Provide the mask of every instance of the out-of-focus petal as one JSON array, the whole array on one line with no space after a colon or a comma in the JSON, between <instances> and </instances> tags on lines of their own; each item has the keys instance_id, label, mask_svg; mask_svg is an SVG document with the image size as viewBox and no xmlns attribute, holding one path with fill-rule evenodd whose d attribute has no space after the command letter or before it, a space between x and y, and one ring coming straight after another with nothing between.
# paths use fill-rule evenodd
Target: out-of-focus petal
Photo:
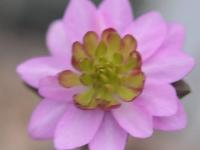
<instances>
[{"instance_id":1,"label":"out-of-focus petal","mask_svg":"<svg viewBox=\"0 0 200 150\"><path fill-rule=\"evenodd\" d=\"M165 42L157 52L151 58L144 62L143 67L143 69L146 75L150 78L152 78L160 81L161 82L166 82L171 83L179 80L183 78L192 70L195 64L195 60L180 49L183 47L184 32L183 27L175 24L169 26L169 30L167 38Z\"/></svg>"},{"instance_id":2,"label":"out-of-focus petal","mask_svg":"<svg viewBox=\"0 0 200 150\"><path fill-rule=\"evenodd\" d=\"M162 45L162 49L163 47L167 48L167 46L169 51L178 50L182 50L183 46L184 46L185 38L185 29L181 24L169 23L167 25L167 35L165 40L163 44Z\"/></svg>"},{"instance_id":3,"label":"out-of-focus petal","mask_svg":"<svg viewBox=\"0 0 200 150\"><path fill-rule=\"evenodd\" d=\"M145 109L151 114L154 116L170 116L176 113L177 111L177 102L178 98L176 94L176 92L173 86L168 83L161 83L158 81L149 80L147 79L145 83L145 85L144 89L142 93L135 102L139 105Z\"/></svg>"},{"instance_id":4,"label":"out-of-focus petal","mask_svg":"<svg viewBox=\"0 0 200 150\"><path fill-rule=\"evenodd\" d=\"M145 138L151 136L153 132L152 116L141 107L133 103L124 103L118 108L112 110L112 112L115 118L121 127L131 135L135 137L141 138Z\"/></svg>"},{"instance_id":5,"label":"out-of-focus petal","mask_svg":"<svg viewBox=\"0 0 200 150\"><path fill-rule=\"evenodd\" d=\"M39 85L39 80L43 78L44 77L51 75L55 75L59 72L65 69L71 69L71 68L70 64L66 64L63 60L57 58L51 57L39 57L31 59L27 61L26 61L18 66L17 69L18 74L20 75L22 79L30 85L37 88Z\"/></svg>"},{"instance_id":6,"label":"out-of-focus petal","mask_svg":"<svg viewBox=\"0 0 200 150\"><path fill-rule=\"evenodd\" d=\"M53 138L54 136L54 132L57 124L66 110L67 110L67 106L65 103L61 102L57 102L52 100L51 100L46 99L42 100L33 113L32 116L29 127L29 133L33 138L38 139L46 139Z\"/></svg>"},{"instance_id":7,"label":"out-of-focus petal","mask_svg":"<svg viewBox=\"0 0 200 150\"><path fill-rule=\"evenodd\" d=\"M146 62L143 68L144 71L149 78L152 78L162 82L172 83L177 81L185 77L193 68L195 64L195 62L193 58L182 52L175 52L168 55L166 55L163 53L158 54L151 59L150 61Z\"/></svg>"},{"instance_id":8,"label":"out-of-focus petal","mask_svg":"<svg viewBox=\"0 0 200 150\"><path fill-rule=\"evenodd\" d=\"M177 101L178 105L178 110L176 114L168 117L154 117L154 128L159 130L168 131L179 130L185 128L187 124L187 118L186 114L184 110L184 108L180 101Z\"/></svg>"},{"instance_id":9,"label":"out-of-focus petal","mask_svg":"<svg viewBox=\"0 0 200 150\"><path fill-rule=\"evenodd\" d=\"M120 32L124 30L133 20L133 14L131 9L131 5L129 1L130 0L104 0L101 4L99 10L100 8L100 12L105 20L105 23L107 28L110 27L114 28Z\"/></svg>"},{"instance_id":10,"label":"out-of-focus petal","mask_svg":"<svg viewBox=\"0 0 200 150\"><path fill-rule=\"evenodd\" d=\"M95 5L90 1L88 0L71 0L66 11L63 19L64 21L65 30L68 38L69 38L71 42L80 41L82 41L82 39L85 33L86 33L89 31L98 31L98 23L96 17L97 17L97 13Z\"/></svg>"},{"instance_id":11,"label":"out-of-focus petal","mask_svg":"<svg viewBox=\"0 0 200 150\"><path fill-rule=\"evenodd\" d=\"M126 132L121 128L113 117L110 113L108 113L106 114L101 126L100 127L94 138L90 143L89 146L90 150L124 150L127 140L127 136L128 136Z\"/></svg>"},{"instance_id":12,"label":"out-of-focus petal","mask_svg":"<svg viewBox=\"0 0 200 150\"><path fill-rule=\"evenodd\" d=\"M164 20L159 13L155 12L150 12L140 17L128 27L124 33L125 34L132 34L136 39L138 43L138 49L140 52L142 56L142 59L145 60L151 56L151 55L157 51L164 41L166 37L167 27L167 26Z\"/></svg>"},{"instance_id":13,"label":"out-of-focus petal","mask_svg":"<svg viewBox=\"0 0 200 150\"><path fill-rule=\"evenodd\" d=\"M59 123L56 129L55 138L55 145L57 149L71 149L82 146L89 143L94 137L101 124L104 115L103 111L99 110L82 110L73 106L68 109L68 110L64 115L60 122Z\"/></svg>"},{"instance_id":14,"label":"out-of-focus petal","mask_svg":"<svg viewBox=\"0 0 200 150\"><path fill-rule=\"evenodd\" d=\"M65 88L60 85L58 81L57 76L49 76L40 80L39 87L39 91L40 95L46 98L55 100L59 100L63 101L72 102L73 98L74 95L81 92L81 90L83 90L84 89L80 87L70 88Z\"/></svg>"},{"instance_id":15,"label":"out-of-focus petal","mask_svg":"<svg viewBox=\"0 0 200 150\"><path fill-rule=\"evenodd\" d=\"M69 41L69 40L65 31L65 27L62 20L57 20L51 24L47 33L47 38L46 40L48 48L53 56L61 57L66 59L66 61L71 61L71 57L72 45Z\"/></svg>"}]
</instances>

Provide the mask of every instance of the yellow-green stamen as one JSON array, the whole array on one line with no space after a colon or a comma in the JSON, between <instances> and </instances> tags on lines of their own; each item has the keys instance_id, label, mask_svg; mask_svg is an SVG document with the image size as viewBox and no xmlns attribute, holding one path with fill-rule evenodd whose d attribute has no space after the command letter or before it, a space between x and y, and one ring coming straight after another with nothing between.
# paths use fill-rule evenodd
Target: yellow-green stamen
<instances>
[{"instance_id":1,"label":"yellow-green stamen","mask_svg":"<svg viewBox=\"0 0 200 150\"><path fill-rule=\"evenodd\" d=\"M85 109L94 109L98 107L105 109L109 109L120 105L122 101L128 102L132 101L141 94L144 84L145 77L141 69L142 61L139 52L135 49L137 49L137 43L135 39L132 35L127 35L122 38L120 36L115 30L110 28L102 32L101 38L93 31L86 33L83 39L83 44L79 42L75 42L73 45L73 50L72 63L75 69L76 69L80 72L78 74L68 70L63 71L59 75L59 82L62 86L66 88L70 88L76 86L84 86L86 90L85 92L74 95L74 100L78 107Z\"/></svg>"}]
</instances>

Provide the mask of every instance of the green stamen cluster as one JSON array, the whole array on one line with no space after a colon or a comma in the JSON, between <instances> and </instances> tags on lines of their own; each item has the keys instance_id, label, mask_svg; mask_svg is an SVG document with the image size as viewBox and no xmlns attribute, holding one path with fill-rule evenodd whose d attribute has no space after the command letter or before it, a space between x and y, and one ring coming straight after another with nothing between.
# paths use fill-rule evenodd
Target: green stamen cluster
<instances>
[{"instance_id":1,"label":"green stamen cluster","mask_svg":"<svg viewBox=\"0 0 200 150\"><path fill-rule=\"evenodd\" d=\"M119 35L114 29L106 29L102 34L100 39L96 33L91 31L86 34L83 39L83 44L79 42L75 42L73 45L73 50L72 63L74 67L81 73L77 74L69 70L62 71L59 75L59 81L62 86L66 88L70 88L76 86L83 86L87 89L85 92L74 95L74 100L77 105L81 108L86 109L94 109L98 107L105 109L109 109L120 105L121 101L129 102L134 100L138 96L141 94L144 85L144 81L145 77L141 69L141 59L140 54L136 51L137 47L137 43L134 37L127 35L122 38Z\"/></svg>"}]
</instances>

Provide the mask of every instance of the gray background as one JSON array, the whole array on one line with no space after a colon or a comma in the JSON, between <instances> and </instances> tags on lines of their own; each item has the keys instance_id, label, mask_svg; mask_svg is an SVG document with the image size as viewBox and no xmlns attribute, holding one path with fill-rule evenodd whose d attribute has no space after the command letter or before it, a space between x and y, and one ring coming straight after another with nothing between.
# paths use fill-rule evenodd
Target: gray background
<instances>
[{"instance_id":1,"label":"gray background","mask_svg":"<svg viewBox=\"0 0 200 150\"><path fill-rule=\"evenodd\" d=\"M29 138L27 134L26 129L30 115L39 100L37 96L24 87L19 78L15 72L16 65L30 57L38 56L42 54L47 54L47 49L45 45L45 33L50 22L57 18L61 17L68 0L0 0L0 149L5 150L53 150L53 146L51 142L34 141ZM187 38L185 46L185 50L190 54L195 57L197 61L197 65L195 69L186 79L192 87L193 93L188 96L183 100L185 105L186 110L189 116L189 122L188 127L184 130L170 133L160 132L156 132L152 138L142 140L130 138L127 150L189 150L196 150L200 149L200 112L199 89L200 85L198 80L200 76L199 64L200 52L200 40L199 35L200 19L199 0L134 0L132 1L136 16L141 14L150 10L159 10L165 18L169 21L179 22L186 26L187 32Z\"/></svg>"}]
</instances>

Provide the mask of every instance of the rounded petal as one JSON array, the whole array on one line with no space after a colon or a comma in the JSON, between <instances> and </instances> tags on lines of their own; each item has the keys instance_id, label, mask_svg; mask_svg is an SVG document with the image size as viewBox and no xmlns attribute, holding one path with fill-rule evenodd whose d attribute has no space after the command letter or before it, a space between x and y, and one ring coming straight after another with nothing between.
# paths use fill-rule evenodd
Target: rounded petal
<instances>
[{"instance_id":1,"label":"rounded petal","mask_svg":"<svg viewBox=\"0 0 200 150\"><path fill-rule=\"evenodd\" d=\"M47 41L46 41L48 48L53 56L56 56L65 58L67 62L67 60L71 61L71 49L72 51L71 45L72 45L69 41L67 37L67 35L65 31L64 25L62 20L57 20L51 24L47 33Z\"/></svg>"},{"instance_id":2,"label":"rounded petal","mask_svg":"<svg viewBox=\"0 0 200 150\"><path fill-rule=\"evenodd\" d=\"M55 129L57 124L66 110L67 108L67 107L66 103L53 101L54 100L43 99L45 100L42 100L33 113L31 119L29 126L29 133L33 138L40 139L46 139L53 138Z\"/></svg>"},{"instance_id":3,"label":"rounded petal","mask_svg":"<svg viewBox=\"0 0 200 150\"><path fill-rule=\"evenodd\" d=\"M181 27L177 25L171 25L169 28L169 34L165 42L161 47L158 52L154 54L151 58L144 62L143 66L143 70L148 77L151 78L158 80L162 82L166 82L170 83L175 82L181 79L189 73L193 68L195 64L195 62L193 58L188 55L180 49L183 45L184 38L182 37L184 33L182 27Z\"/></svg>"},{"instance_id":4,"label":"rounded petal","mask_svg":"<svg viewBox=\"0 0 200 150\"><path fill-rule=\"evenodd\" d=\"M120 32L126 28L133 20L133 14L131 9L131 5L129 1L130 0L104 0L101 4L99 9L104 19L106 24L106 28L111 27L116 29Z\"/></svg>"},{"instance_id":5,"label":"rounded petal","mask_svg":"<svg viewBox=\"0 0 200 150\"><path fill-rule=\"evenodd\" d=\"M90 142L89 147L90 150L124 150L127 140L127 138L128 134L121 128L113 117L110 113L107 113L105 116L101 126L100 127L93 140Z\"/></svg>"},{"instance_id":6,"label":"rounded petal","mask_svg":"<svg viewBox=\"0 0 200 150\"><path fill-rule=\"evenodd\" d=\"M167 29L166 23L159 13L155 12L150 12L152 13L148 13L140 17L128 27L124 34L132 34L136 39L138 43L138 49L141 53L143 61L144 60L145 60L151 56L154 52L156 52L161 45L164 41L166 37Z\"/></svg>"},{"instance_id":7,"label":"rounded petal","mask_svg":"<svg viewBox=\"0 0 200 150\"><path fill-rule=\"evenodd\" d=\"M168 131L179 130L185 128L187 124L187 117L185 112L183 106L180 101L176 101L178 102L178 110L176 114L168 117L155 117L154 120L154 128L158 130Z\"/></svg>"},{"instance_id":8,"label":"rounded petal","mask_svg":"<svg viewBox=\"0 0 200 150\"><path fill-rule=\"evenodd\" d=\"M183 46L184 46L185 38L185 29L182 25L173 23L168 23L167 28L167 33L166 38L163 44L162 43L162 47L168 47L169 52L170 51L177 50L182 50Z\"/></svg>"},{"instance_id":9,"label":"rounded petal","mask_svg":"<svg viewBox=\"0 0 200 150\"><path fill-rule=\"evenodd\" d=\"M38 58L34 58L27 61L18 66L17 69L18 74L20 75L22 79L30 85L37 88L39 85L39 80L43 78L44 77L51 75L55 75L59 72L67 68L71 68L71 67L62 61L53 57L36 57Z\"/></svg>"},{"instance_id":10,"label":"rounded petal","mask_svg":"<svg viewBox=\"0 0 200 150\"><path fill-rule=\"evenodd\" d=\"M168 55L162 54L158 54L147 63L145 63L149 65L144 65L143 69L147 76L150 78L158 80L161 82L163 82L172 83L182 79L183 78L192 70L195 64L195 62L193 58L187 55L182 52L174 52L174 53L167 56Z\"/></svg>"},{"instance_id":11,"label":"rounded petal","mask_svg":"<svg viewBox=\"0 0 200 150\"><path fill-rule=\"evenodd\" d=\"M80 93L82 88L65 88L61 86L58 82L57 76L50 76L46 77L40 80L39 87L39 91L40 95L46 98L55 100L59 100L63 101L72 102L73 100L73 96L78 93Z\"/></svg>"},{"instance_id":12,"label":"rounded petal","mask_svg":"<svg viewBox=\"0 0 200 150\"><path fill-rule=\"evenodd\" d=\"M152 135L153 131L152 116L141 107L133 103L124 103L118 108L112 110L112 112L115 118L121 127L125 130L131 135L135 137L142 138L146 138Z\"/></svg>"},{"instance_id":13,"label":"rounded petal","mask_svg":"<svg viewBox=\"0 0 200 150\"><path fill-rule=\"evenodd\" d=\"M66 33L68 37L72 43L78 41L82 41L82 39L85 33L86 33L89 31L97 31L98 23L96 17L97 17L96 8L92 3L90 0L71 0L65 13L63 20L64 20L65 28Z\"/></svg>"},{"instance_id":14,"label":"rounded petal","mask_svg":"<svg viewBox=\"0 0 200 150\"><path fill-rule=\"evenodd\" d=\"M55 138L55 145L57 149L71 149L82 146L89 143L93 138L98 130L101 123L104 115L103 111L97 110L82 110L72 106L64 115L60 122L59 123L56 129Z\"/></svg>"},{"instance_id":15,"label":"rounded petal","mask_svg":"<svg viewBox=\"0 0 200 150\"><path fill-rule=\"evenodd\" d=\"M172 85L167 83L161 83L157 81L150 80L146 80L144 89L141 95L135 101L136 103L147 110L153 116L170 116L176 113L177 111L177 102L178 98L176 94L176 91Z\"/></svg>"}]
</instances>

